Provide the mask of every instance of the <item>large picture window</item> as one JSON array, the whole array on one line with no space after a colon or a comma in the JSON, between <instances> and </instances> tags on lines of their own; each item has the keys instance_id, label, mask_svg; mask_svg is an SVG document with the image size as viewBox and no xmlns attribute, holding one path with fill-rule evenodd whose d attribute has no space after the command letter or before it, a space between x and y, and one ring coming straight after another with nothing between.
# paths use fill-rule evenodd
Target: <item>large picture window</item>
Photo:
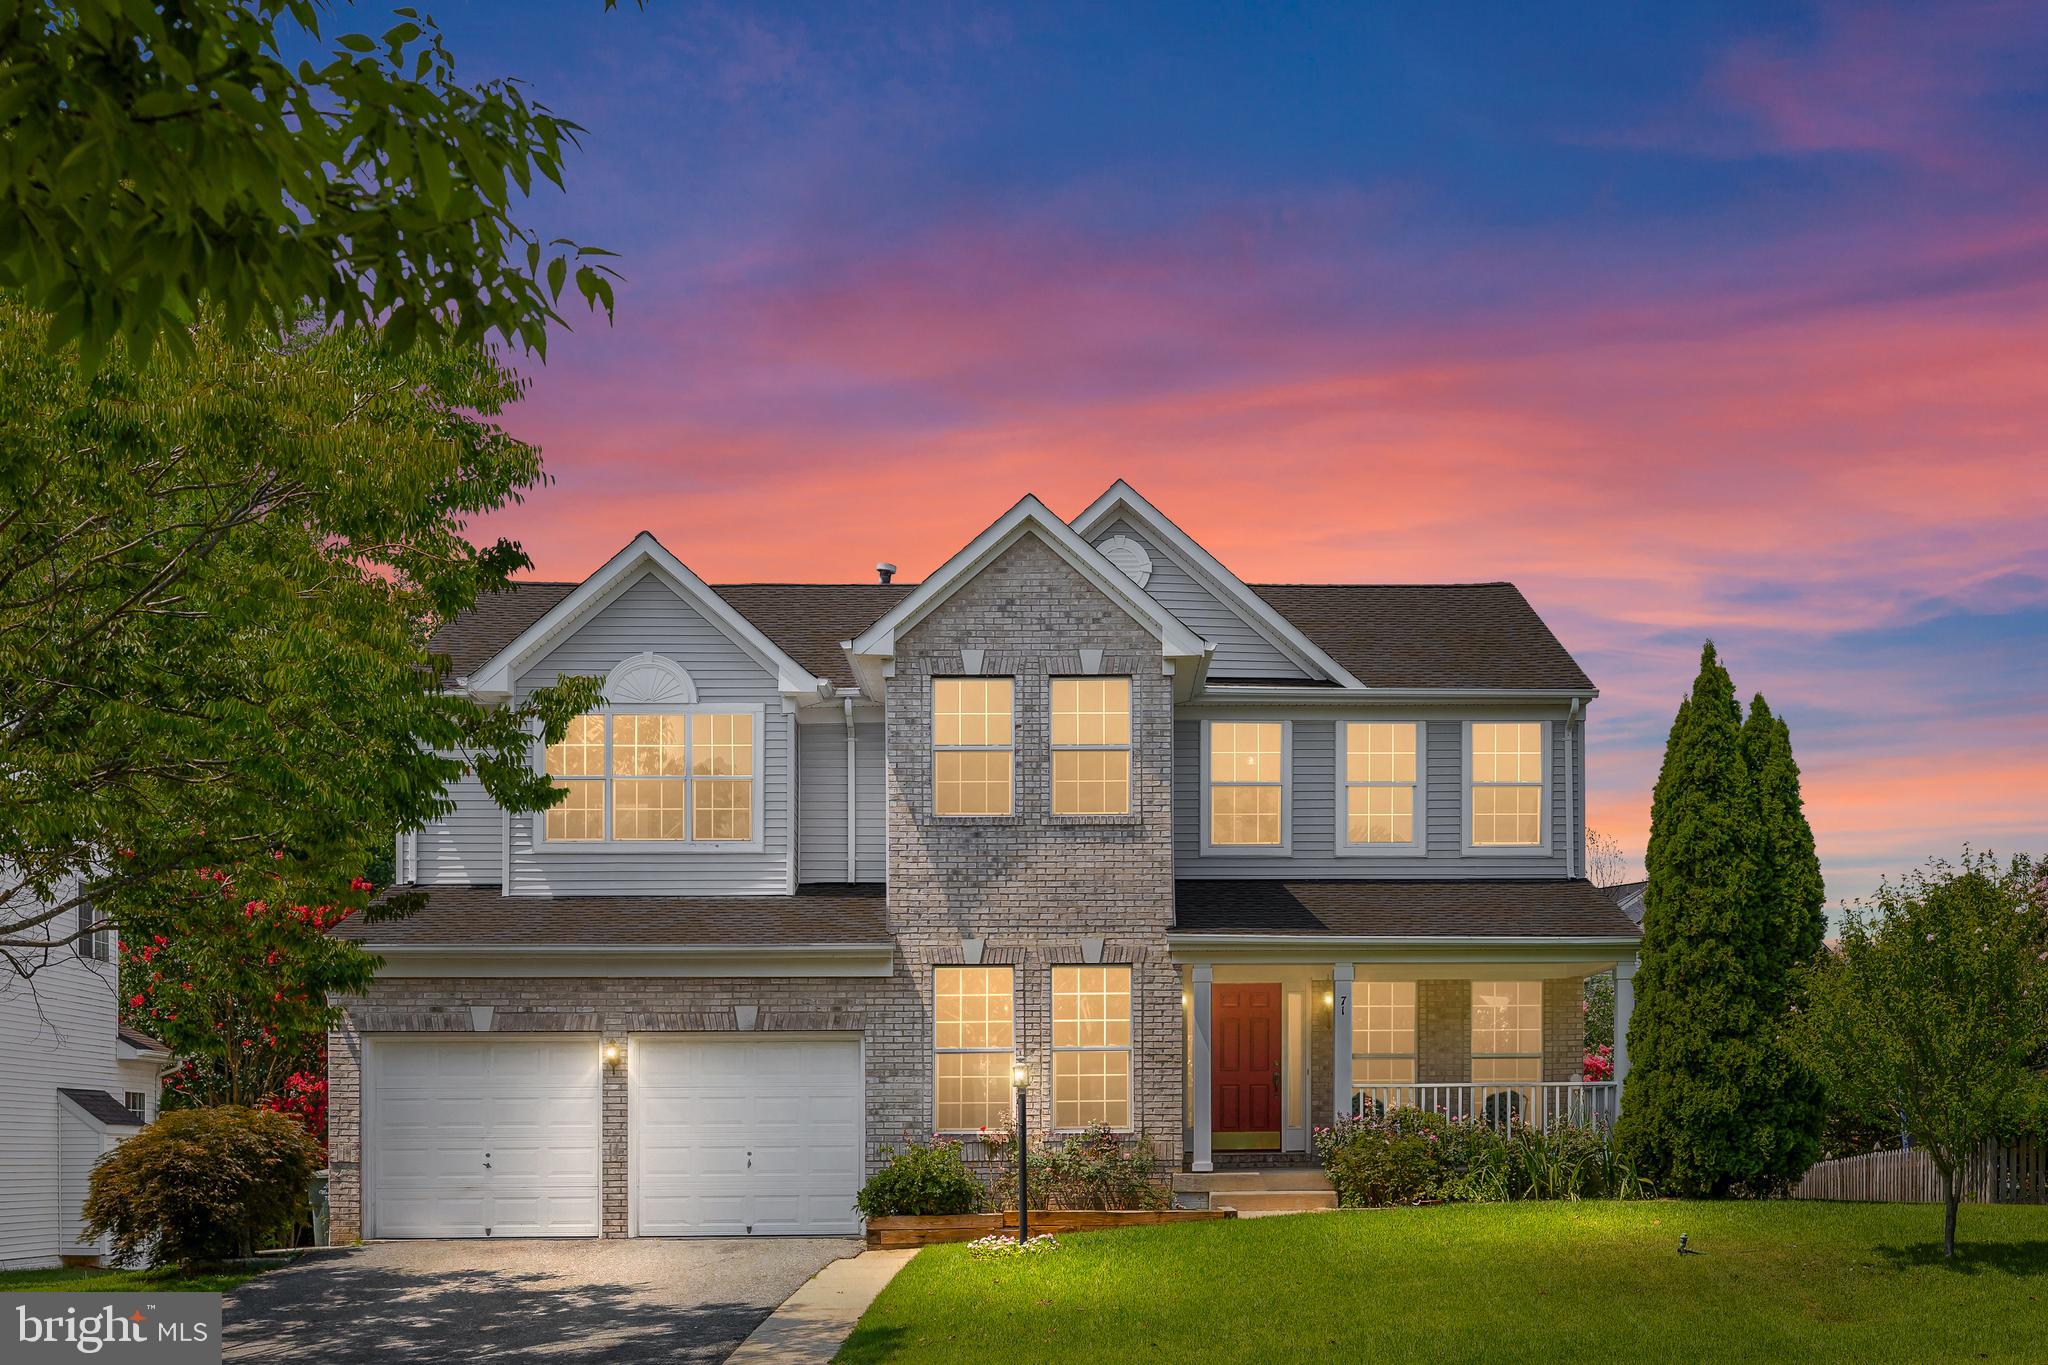
<instances>
[{"instance_id":1,"label":"large picture window","mask_svg":"<svg viewBox=\"0 0 2048 1365\"><path fill-rule=\"evenodd\" d=\"M938 678L933 680L933 810L938 816L1006 816L1012 813L1014 684L1011 678Z\"/></svg>"},{"instance_id":2,"label":"large picture window","mask_svg":"<svg viewBox=\"0 0 2048 1365\"><path fill-rule=\"evenodd\" d=\"M1051 685L1052 811L1055 815L1124 815L1130 811L1131 719L1131 680L1127 678L1089 678L1054 678Z\"/></svg>"},{"instance_id":3,"label":"large picture window","mask_svg":"<svg viewBox=\"0 0 2048 1365\"><path fill-rule=\"evenodd\" d=\"M1207 726L1207 844L1218 849L1264 848L1278 850L1285 847L1286 725L1282 722L1241 722L1213 721Z\"/></svg>"},{"instance_id":4,"label":"large picture window","mask_svg":"<svg viewBox=\"0 0 2048 1365\"><path fill-rule=\"evenodd\" d=\"M1055 1128L1076 1129L1098 1124L1122 1131L1131 1128L1131 969L1127 966L1069 966L1053 968L1053 1099Z\"/></svg>"},{"instance_id":5,"label":"large picture window","mask_svg":"<svg viewBox=\"0 0 2048 1365\"><path fill-rule=\"evenodd\" d=\"M1544 843L1541 822L1546 765L1543 751L1544 725L1539 722L1470 724L1469 844L1473 848L1541 847Z\"/></svg>"},{"instance_id":6,"label":"large picture window","mask_svg":"<svg viewBox=\"0 0 2048 1365\"><path fill-rule=\"evenodd\" d=\"M1422 726L1415 722L1346 722L1338 726L1341 745L1341 849L1364 852L1395 852L1420 850L1423 825L1420 775Z\"/></svg>"},{"instance_id":7,"label":"large picture window","mask_svg":"<svg viewBox=\"0 0 2048 1365\"><path fill-rule=\"evenodd\" d=\"M756 837L760 753L754 712L593 713L572 719L562 741L545 749L546 772L567 796L545 813L545 839L550 843L660 842L718 844L751 843Z\"/></svg>"},{"instance_id":8,"label":"large picture window","mask_svg":"<svg viewBox=\"0 0 2048 1365\"><path fill-rule=\"evenodd\" d=\"M1006 1126L1011 1120L1011 1071L1014 1042L1013 967L1005 966L942 966L934 969L935 1129L941 1132L972 1132Z\"/></svg>"}]
</instances>

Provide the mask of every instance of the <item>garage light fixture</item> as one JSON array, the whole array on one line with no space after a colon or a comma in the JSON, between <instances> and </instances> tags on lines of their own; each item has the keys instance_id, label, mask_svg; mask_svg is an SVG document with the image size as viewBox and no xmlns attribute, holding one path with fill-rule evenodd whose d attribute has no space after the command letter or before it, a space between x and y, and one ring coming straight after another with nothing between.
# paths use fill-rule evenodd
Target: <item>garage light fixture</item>
<instances>
[{"instance_id":1,"label":"garage light fixture","mask_svg":"<svg viewBox=\"0 0 2048 1365\"><path fill-rule=\"evenodd\" d=\"M620 1057L620 1052L618 1046L615 1042L606 1042L604 1049L604 1059L607 1064L614 1065L618 1064Z\"/></svg>"}]
</instances>

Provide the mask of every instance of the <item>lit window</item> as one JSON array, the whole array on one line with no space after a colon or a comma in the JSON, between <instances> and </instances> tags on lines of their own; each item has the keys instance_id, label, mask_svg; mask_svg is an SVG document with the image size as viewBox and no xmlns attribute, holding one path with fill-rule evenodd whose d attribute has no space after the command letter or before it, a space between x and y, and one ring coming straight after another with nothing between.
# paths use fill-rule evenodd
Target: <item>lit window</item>
<instances>
[{"instance_id":1,"label":"lit window","mask_svg":"<svg viewBox=\"0 0 2048 1365\"><path fill-rule=\"evenodd\" d=\"M1342 725L1345 748L1344 768L1345 842L1360 846L1414 846L1417 836L1418 741L1421 727L1414 722L1352 723Z\"/></svg>"},{"instance_id":2,"label":"lit window","mask_svg":"<svg viewBox=\"0 0 2048 1365\"><path fill-rule=\"evenodd\" d=\"M1478 1112L1494 1122L1513 1117L1533 1121L1536 1115L1534 1085L1542 1078L1542 981L1476 981L1472 983L1471 1065Z\"/></svg>"},{"instance_id":3,"label":"lit window","mask_svg":"<svg viewBox=\"0 0 2048 1365\"><path fill-rule=\"evenodd\" d=\"M1412 1102L1412 1084L1416 1079L1416 984L1411 981L1359 981L1354 984L1352 1038L1354 1087L1368 1092L1368 1096L1385 1109Z\"/></svg>"},{"instance_id":4,"label":"lit window","mask_svg":"<svg viewBox=\"0 0 2048 1365\"><path fill-rule=\"evenodd\" d=\"M1130 810L1131 681L1127 678L1068 678L1052 680L1052 812L1057 815L1121 815Z\"/></svg>"},{"instance_id":5,"label":"lit window","mask_svg":"<svg viewBox=\"0 0 2048 1365\"><path fill-rule=\"evenodd\" d=\"M1283 725L1279 722L1218 722L1209 724L1209 843L1214 846L1279 846L1283 844L1284 770Z\"/></svg>"},{"instance_id":6,"label":"lit window","mask_svg":"<svg viewBox=\"0 0 2048 1365\"><path fill-rule=\"evenodd\" d=\"M634 714L589 714L572 719L562 741L546 748L546 772L567 795L545 813L545 832L549 842L655 841L746 842L754 838L756 767L755 717L750 713Z\"/></svg>"},{"instance_id":7,"label":"lit window","mask_svg":"<svg viewBox=\"0 0 2048 1365\"><path fill-rule=\"evenodd\" d=\"M1131 1128L1131 969L1127 966L1054 967L1053 972L1053 1099L1055 1128L1074 1129L1099 1124L1115 1129Z\"/></svg>"},{"instance_id":8,"label":"lit window","mask_svg":"<svg viewBox=\"0 0 2048 1365\"><path fill-rule=\"evenodd\" d=\"M1011 1071L1014 1040L1013 970L1010 966L966 967L941 966L934 969L935 1128L942 1132L968 1132L1006 1127L1011 1119Z\"/></svg>"},{"instance_id":9,"label":"lit window","mask_svg":"<svg viewBox=\"0 0 2048 1365\"><path fill-rule=\"evenodd\" d=\"M933 798L935 814L943 816L1008 816L1012 811L1013 680L1006 678L937 678L933 685Z\"/></svg>"},{"instance_id":10,"label":"lit window","mask_svg":"<svg viewBox=\"0 0 2048 1365\"><path fill-rule=\"evenodd\" d=\"M1543 726L1538 722L1517 723L1475 723L1470 726L1471 741L1470 842L1473 847L1540 846L1540 819L1546 765L1542 751Z\"/></svg>"}]
</instances>

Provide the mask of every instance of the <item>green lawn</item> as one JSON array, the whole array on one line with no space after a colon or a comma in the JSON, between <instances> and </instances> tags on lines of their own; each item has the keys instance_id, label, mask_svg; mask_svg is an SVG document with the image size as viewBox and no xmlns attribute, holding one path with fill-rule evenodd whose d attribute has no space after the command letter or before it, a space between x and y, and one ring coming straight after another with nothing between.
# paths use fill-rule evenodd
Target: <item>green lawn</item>
<instances>
[{"instance_id":1,"label":"green lawn","mask_svg":"<svg viewBox=\"0 0 2048 1365\"><path fill-rule=\"evenodd\" d=\"M289 1263L284 1257L252 1262L243 1262L209 1273L182 1275L174 1270L106 1270L83 1268L59 1268L0 1272L0 1292L39 1291L44 1290L78 1292L143 1290L162 1292L225 1292L268 1270Z\"/></svg>"},{"instance_id":2,"label":"green lawn","mask_svg":"<svg viewBox=\"0 0 2048 1365\"><path fill-rule=\"evenodd\" d=\"M1140 1228L1063 1237L1059 1253L1017 1262L975 1262L961 1245L925 1249L877 1299L841 1352L840 1361L1118 1361L1183 1358L1256 1362L1306 1359L1341 1350L1387 1360L1863 1361L2029 1360L2048 1358L2048 1207L1965 1207L1959 1225L1965 1248L1953 1267L1939 1261L1939 1206L1654 1201L1520 1204L1358 1211ZM1704 1255L1677 1255L1679 1233Z\"/></svg>"}]
</instances>

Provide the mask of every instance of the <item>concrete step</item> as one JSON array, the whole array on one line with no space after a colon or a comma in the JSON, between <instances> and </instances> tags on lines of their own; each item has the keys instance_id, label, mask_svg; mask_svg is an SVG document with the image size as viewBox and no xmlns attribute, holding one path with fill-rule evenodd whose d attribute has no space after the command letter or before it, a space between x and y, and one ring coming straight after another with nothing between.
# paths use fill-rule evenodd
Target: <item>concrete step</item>
<instances>
[{"instance_id":1,"label":"concrete step","mask_svg":"<svg viewBox=\"0 0 2048 1365\"><path fill-rule=\"evenodd\" d=\"M1332 1190L1297 1189L1287 1190L1211 1192L1211 1208L1228 1207L1234 1208L1242 1215L1335 1209L1338 1205L1336 1196Z\"/></svg>"},{"instance_id":2,"label":"concrete step","mask_svg":"<svg viewBox=\"0 0 2048 1365\"><path fill-rule=\"evenodd\" d=\"M1173 1186L1176 1191L1220 1193L1224 1192L1329 1191L1332 1187L1320 1169L1315 1167L1280 1168L1238 1170L1203 1173L1182 1172L1174 1176Z\"/></svg>"}]
</instances>

